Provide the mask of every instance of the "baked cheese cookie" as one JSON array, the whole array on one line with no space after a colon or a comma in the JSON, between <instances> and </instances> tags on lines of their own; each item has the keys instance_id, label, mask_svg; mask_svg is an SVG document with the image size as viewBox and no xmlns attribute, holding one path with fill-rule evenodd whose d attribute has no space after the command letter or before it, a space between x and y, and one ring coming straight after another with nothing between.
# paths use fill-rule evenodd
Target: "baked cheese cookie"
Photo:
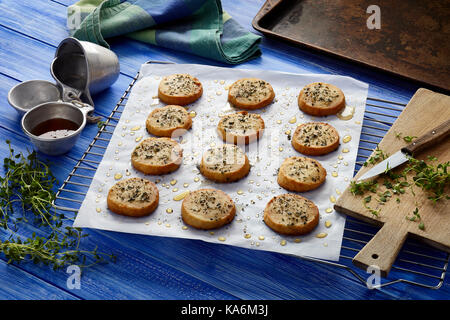
<instances>
[{"instance_id":1,"label":"baked cheese cookie","mask_svg":"<svg viewBox=\"0 0 450 320\"><path fill-rule=\"evenodd\" d=\"M249 173L250 169L249 161L245 153L240 148L233 144L222 144L224 145L209 149L203 154L200 166L200 171L202 175L211 180L222 183L227 182L233 182L241 179Z\"/></svg>"},{"instance_id":2,"label":"baked cheese cookie","mask_svg":"<svg viewBox=\"0 0 450 320\"><path fill-rule=\"evenodd\" d=\"M266 106L272 102L275 96L274 90L271 85L267 82L263 80L255 78L244 78L235 82L230 86L228 96L228 101L235 106L239 108L253 110L262 108Z\"/></svg>"},{"instance_id":3,"label":"baked cheese cookie","mask_svg":"<svg viewBox=\"0 0 450 320\"><path fill-rule=\"evenodd\" d=\"M312 190L318 188L321 184L325 182L326 176L326 171L319 162L313 159L305 157L298 157L294 156L285 159L279 169L277 181L280 186L288 190L293 191L302 192Z\"/></svg>"},{"instance_id":4,"label":"baked cheese cookie","mask_svg":"<svg viewBox=\"0 0 450 320\"><path fill-rule=\"evenodd\" d=\"M173 74L163 78L159 85L158 92L158 96L160 100L168 104L179 105L186 105L191 103L195 101L201 97L203 90L201 82L196 78L188 74Z\"/></svg>"},{"instance_id":5,"label":"baked cheese cookie","mask_svg":"<svg viewBox=\"0 0 450 320\"><path fill-rule=\"evenodd\" d=\"M182 158L182 149L177 142L169 138L147 138L138 145L136 147L132 153L131 158L131 163L135 169L146 174L155 175L159 175L172 172L178 169L181 164Z\"/></svg>"},{"instance_id":6,"label":"baked cheese cookie","mask_svg":"<svg viewBox=\"0 0 450 320\"><path fill-rule=\"evenodd\" d=\"M341 89L333 85L320 82L316 82L305 86L300 92L298 98L298 104L300 109L306 113L315 116L325 116L335 114L337 113L345 107L345 98Z\"/></svg>"},{"instance_id":7,"label":"baked cheese cookie","mask_svg":"<svg viewBox=\"0 0 450 320\"><path fill-rule=\"evenodd\" d=\"M110 188L107 197L107 207L113 212L121 215L135 217L142 217L150 214L157 208L159 201L159 193L158 189L154 183L148 180L140 178L132 178L124 180L118 182Z\"/></svg>"},{"instance_id":8,"label":"baked cheese cookie","mask_svg":"<svg viewBox=\"0 0 450 320\"><path fill-rule=\"evenodd\" d=\"M237 144L248 144L253 141L258 139L262 135L265 125L263 120L261 116L257 114L249 113L245 111L234 113L223 116L219 122L218 127L218 132L222 139L226 142Z\"/></svg>"},{"instance_id":9,"label":"baked cheese cookie","mask_svg":"<svg viewBox=\"0 0 450 320\"><path fill-rule=\"evenodd\" d=\"M296 129L292 137L291 142L294 149L303 154L308 155L314 155L314 156L327 154L335 150L339 147L339 135L337 130L332 126L326 123L316 122L300 124Z\"/></svg>"},{"instance_id":10,"label":"baked cheese cookie","mask_svg":"<svg viewBox=\"0 0 450 320\"><path fill-rule=\"evenodd\" d=\"M264 213L264 222L273 230L281 234L290 235L303 235L309 233L318 225L319 219L319 211L316 205L311 201L299 195L293 194L282 194L271 199L266 206Z\"/></svg>"},{"instance_id":11,"label":"baked cheese cookie","mask_svg":"<svg viewBox=\"0 0 450 320\"><path fill-rule=\"evenodd\" d=\"M192 120L185 108L177 105L168 105L161 108L157 108L152 111L148 117L146 121L146 128L149 133L157 136L164 137L172 137L175 131L176 136L180 135L186 130L190 129L192 125Z\"/></svg>"},{"instance_id":12,"label":"baked cheese cookie","mask_svg":"<svg viewBox=\"0 0 450 320\"><path fill-rule=\"evenodd\" d=\"M201 190L192 191L187 195L183 201L181 209L183 222L198 229L213 229L221 227L226 224L230 223L234 218L236 210L234 203L230 197L223 191L215 189L199 189Z\"/></svg>"}]
</instances>

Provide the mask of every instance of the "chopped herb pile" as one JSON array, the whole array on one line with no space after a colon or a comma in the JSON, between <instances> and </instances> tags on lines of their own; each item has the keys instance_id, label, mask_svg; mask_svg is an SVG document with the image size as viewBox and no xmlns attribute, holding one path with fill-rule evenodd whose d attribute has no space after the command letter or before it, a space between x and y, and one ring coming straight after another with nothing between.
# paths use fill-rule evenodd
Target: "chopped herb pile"
<instances>
[{"instance_id":1,"label":"chopped herb pile","mask_svg":"<svg viewBox=\"0 0 450 320\"><path fill-rule=\"evenodd\" d=\"M450 173L449 171L450 161L437 164L432 164L410 157L404 169L400 172L394 172L389 168L381 175L377 179L359 182L352 181L350 185L350 192L354 195L364 196L368 192L378 195L377 202L380 206L384 204L396 195L404 194L408 188L415 197L413 186L419 187L428 194L428 199L435 203L442 199L450 200L450 196L446 193L446 189L449 185L450 181ZM387 154L377 147L373 154L364 164L365 167L369 164L374 164L387 158ZM363 197L363 205L372 215L379 216L380 210L373 209L368 205L373 199L372 195ZM417 207L412 216L406 216L407 220L420 222L418 228L424 231L424 224L420 219L419 210ZM381 184L387 189L383 192L377 192L381 183L377 182L381 179L385 180ZM427 156L428 162L434 162L438 160L435 156ZM407 175L413 173L411 182L407 182ZM405 141L414 139L416 137L404 137ZM396 197L396 202L400 204L400 198Z\"/></svg>"},{"instance_id":2,"label":"chopped herb pile","mask_svg":"<svg viewBox=\"0 0 450 320\"><path fill-rule=\"evenodd\" d=\"M4 231L5 239L0 240L0 252L8 259L8 263L14 262L31 261L36 264L40 263L51 266L55 270L66 265L77 264L81 267L87 267L102 262L107 259L115 260L115 256L98 252L96 248L90 251L79 249L80 241L87 236L80 228L75 228L63 225L66 216L52 211L52 203L56 195L53 189L56 180L47 164L39 160L35 151L31 152L26 156L21 153L15 155L9 141L6 141L9 147L10 153L9 157L4 159L5 176L0 177L0 226ZM38 236L34 231L30 238L22 239L18 234L21 224L29 222L41 230L49 233L45 236ZM90 262L86 263L88 258Z\"/></svg>"},{"instance_id":3,"label":"chopped herb pile","mask_svg":"<svg viewBox=\"0 0 450 320\"><path fill-rule=\"evenodd\" d=\"M426 163L425 161L412 158L410 158L407 168L405 170L405 174L410 171L414 172L416 174L413 178L415 185L430 193L428 199L432 200L434 203L443 198L450 199L449 195L445 193L445 188L450 182L450 173L448 170L450 165L450 161L443 163L438 164L434 166ZM434 158L433 161L437 160L434 156Z\"/></svg>"},{"instance_id":4,"label":"chopped herb pile","mask_svg":"<svg viewBox=\"0 0 450 320\"><path fill-rule=\"evenodd\" d=\"M395 132L395 135L397 139L399 139L403 138L404 141L408 143L410 143L416 138L418 137L416 136L406 136L402 137L402 133L400 132Z\"/></svg>"},{"instance_id":5,"label":"chopped herb pile","mask_svg":"<svg viewBox=\"0 0 450 320\"><path fill-rule=\"evenodd\" d=\"M362 165L367 166L370 164L374 165L375 164L388 158L389 156L389 155L385 153L377 146L372 156Z\"/></svg>"}]
</instances>

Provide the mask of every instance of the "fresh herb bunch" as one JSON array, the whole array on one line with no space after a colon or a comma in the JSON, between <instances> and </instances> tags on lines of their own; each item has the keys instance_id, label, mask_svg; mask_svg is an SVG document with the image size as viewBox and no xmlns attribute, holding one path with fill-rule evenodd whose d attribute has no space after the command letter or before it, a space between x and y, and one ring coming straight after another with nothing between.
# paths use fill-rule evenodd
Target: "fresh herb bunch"
<instances>
[{"instance_id":1,"label":"fresh herb bunch","mask_svg":"<svg viewBox=\"0 0 450 320\"><path fill-rule=\"evenodd\" d=\"M35 150L26 157L22 154L18 154L14 155L14 150L12 149L9 140L8 142L10 153L9 158L4 158L5 177L0 177L0 217L1 219L0 226L8 230L8 215L13 212L13 206L16 202L21 205L24 212L31 211L38 220L41 225L48 226L56 219L50 213L50 209L55 198L55 194L52 190L56 180L49 168L46 164L38 159ZM16 217L16 221L23 221L28 222L25 216Z\"/></svg>"},{"instance_id":2,"label":"fresh herb bunch","mask_svg":"<svg viewBox=\"0 0 450 320\"><path fill-rule=\"evenodd\" d=\"M26 156L21 153L15 154L9 141L6 141L10 152L9 157L4 159L5 176L0 178L0 227L5 230L6 240L0 241L0 253L4 254L9 263L13 262L30 261L52 266L54 270L66 265L77 264L81 267L86 267L108 260L104 259L116 260L113 255L98 252L96 247L93 251L80 250L80 240L88 236L79 228L63 226L65 216L52 210L52 203L57 195L53 190L56 180L49 167L45 162L39 160L35 151L31 152ZM28 223L30 214L33 218L32 224L49 233L46 237L38 236L34 232L30 237L23 240L17 233L21 223ZM89 259L93 261L88 264L85 262Z\"/></svg>"}]
</instances>

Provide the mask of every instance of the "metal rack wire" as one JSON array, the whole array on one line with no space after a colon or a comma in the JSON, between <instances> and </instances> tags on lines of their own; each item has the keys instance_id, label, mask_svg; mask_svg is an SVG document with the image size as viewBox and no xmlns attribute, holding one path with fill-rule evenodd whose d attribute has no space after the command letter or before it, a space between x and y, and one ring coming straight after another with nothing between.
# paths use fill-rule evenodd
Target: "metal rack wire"
<instances>
[{"instance_id":1,"label":"metal rack wire","mask_svg":"<svg viewBox=\"0 0 450 320\"><path fill-rule=\"evenodd\" d=\"M118 122L131 90L139 76L139 72L132 80L128 87L82 156L57 191L54 206L56 210L77 212L81 205L115 128ZM408 238L390 272L389 277L382 280L378 287L384 287L395 284L402 283L433 289L437 289L441 287L444 281L450 259L450 254L430 247ZM356 161L355 174L376 147L406 105L401 103L368 97L364 117L360 142ZM370 275L352 265L352 259L359 251L377 232L377 228L369 224L347 216L339 262L335 262L307 257L300 257L302 259L346 270L359 282L363 285L367 285L366 280ZM168 63L170 62L150 61L147 63Z\"/></svg>"}]
</instances>

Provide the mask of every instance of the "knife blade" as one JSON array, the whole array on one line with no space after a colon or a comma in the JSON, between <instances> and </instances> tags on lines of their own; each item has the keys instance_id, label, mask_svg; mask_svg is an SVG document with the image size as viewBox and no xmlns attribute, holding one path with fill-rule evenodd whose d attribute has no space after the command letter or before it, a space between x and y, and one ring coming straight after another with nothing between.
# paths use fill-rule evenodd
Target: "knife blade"
<instances>
[{"instance_id":1,"label":"knife blade","mask_svg":"<svg viewBox=\"0 0 450 320\"><path fill-rule=\"evenodd\" d=\"M378 175L396 167L408 161L408 154L403 152L400 150L394 154L376 165L356 180L358 181L365 180L374 177Z\"/></svg>"},{"instance_id":2,"label":"knife blade","mask_svg":"<svg viewBox=\"0 0 450 320\"><path fill-rule=\"evenodd\" d=\"M369 179L394 168L408 161L408 158L421 151L449 137L450 135L450 118L448 120L418 138L413 142L407 146L398 151L391 156L376 165L361 176L362 177L357 178L357 182L363 180Z\"/></svg>"}]
</instances>

